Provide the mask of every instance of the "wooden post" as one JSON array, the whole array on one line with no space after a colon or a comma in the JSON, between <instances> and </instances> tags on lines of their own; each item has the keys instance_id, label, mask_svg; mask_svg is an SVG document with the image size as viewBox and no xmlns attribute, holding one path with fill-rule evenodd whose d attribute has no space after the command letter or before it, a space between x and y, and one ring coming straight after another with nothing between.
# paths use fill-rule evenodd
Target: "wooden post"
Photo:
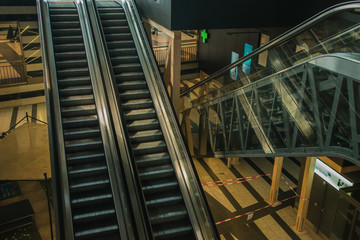
<instances>
[{"instance_id":1,"label":"wooden post","mask_svg":"<svg viewBox=\"0 0 360 240\"><path fill-rule=\"evenodd\" d=\"M296 221L296 227L295 225L296 231L302 232L301 231L303 230L306 217L309 203L309 199L311 191L313 181L315 165L316 161L316 157L307 157L306 160L303 178L301 191L299 204Z\"/></svg>"},{"instance_id":2,"label":"wooden post","mask_svg":"<svg viewBox=\"0 0 360 240\"><path fill-rule=\"evenodd\" d=\"M173 106L177 116L179 115L180 105L180 91L181 69L181 31L174 31L174 37L170 39L172 47L171 51L170 80L171 86L172 88L171 95Z\"/></svg>"},{"instance_id":3,"label":"wooden post","mask_svg":"<svg viewBox=\"0 0 360 240\"><path fill-rule=\"evenodd\" d=\"M185 126L186 124L186 133L188 145L189 153L190 151L191 156L194 156L194 152L193 139L191 128L191 124L190 113L192 111L187 111L184 116Z\"/></svg>"},{"instance_id":4,"label":"wooden post","mask_svg":"<svg viewBox=\"0 0 360 240\"><path fill-rule=\"evenodd\" d=\"M270 196L269 200L270 204L274 204L278 199L279 188L281 177L283 162L284 157L275 157L274 164L273 172L272 177L272 181L271 185Z\"/></svg>"}]
</instances>

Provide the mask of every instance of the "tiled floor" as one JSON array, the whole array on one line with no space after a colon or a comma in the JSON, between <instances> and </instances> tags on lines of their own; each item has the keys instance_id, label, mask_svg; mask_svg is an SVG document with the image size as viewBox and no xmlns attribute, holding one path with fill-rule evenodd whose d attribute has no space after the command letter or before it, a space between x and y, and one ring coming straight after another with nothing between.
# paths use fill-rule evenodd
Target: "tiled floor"
<instances>
[{"instance_id":1,"label":"tiled floor","mask_svg":"<svg viewBox=\"0 0 360 240\"><path fill-rule=\"evenodd\" d=\"M269 239L279 240L286 239L321 239L318 235L311 231L309 227L305 227L304 232L299 232L295 231L296 209L293 208L295 198L286 201L272 207L266 202L269 197L271 182L271 176L265 176L254 179L250 178L249 181L234 184L235 180L223 182L225 180L257 176L264 174L271 174L273 167L273 159L269 158L241 158L238 163L234 163L230 169L228 169L224 160L213 158L206 158L204 159L194 159L195 166L197 170L211 210L219 232L221 239L227 240L240 239L246 240ZM293 158L285 158L284 161L282 175L291 186L296 189L300 170L300 162ZM280 186L279 200L285 199L296 195L290 189L283 180ZM263 207L267 207L247 216L236 217ZM221 184L214 184L209 182L222 181ZM224 183L231 183L225 186ZM234 217L235 219L229 220Z\"/></svg>"}]
</instances>

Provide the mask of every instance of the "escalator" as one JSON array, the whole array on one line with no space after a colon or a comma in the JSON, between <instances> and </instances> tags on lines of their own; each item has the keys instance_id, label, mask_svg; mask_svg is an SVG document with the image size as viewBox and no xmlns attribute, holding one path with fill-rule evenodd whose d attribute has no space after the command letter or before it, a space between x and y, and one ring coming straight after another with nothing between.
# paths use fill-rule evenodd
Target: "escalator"
<instances>
[{"instance_id":1,"label":"escalator","mask_svg":"<svg viewBox=\"0 0 360 240\"><path fill-rule=\"evenodd\" d=\"M154 105L145 77L123 7L119 4L115 2L111 4L98 4L97 8L108 51L120 101L120 111L123 112L124 120L124 125L128 134L130 148L132 152L135 163L135 168L141 184L141 187L154 239L195 239L194 231L184 201L167 148Z\"/></svg>"},{"instance_id":2,"label":"escalator","mask_svg":"<svg viewBox=\"0 0 360 240\"><path fill-rule=\"evenodd\" d=\"M83 32L78 10L75 4L70 2L54 2L46 3L38 0L38 8L41 21L43 56L47 65L43 68L53 77L47 84L47 101L49 116L49 131L52 153L53 178L57 192L54 198L54 205L57 217L62 216L62 219L57 218L57 232L61 239L120 239L120 231L117 207L118 202L111 174L109 169L111 156L106 145L104 131L100 125L102 113L99 109L101 105L96 97L95 82L91 73L86 43L83 36Z\"/></svg>"}]
</instances>

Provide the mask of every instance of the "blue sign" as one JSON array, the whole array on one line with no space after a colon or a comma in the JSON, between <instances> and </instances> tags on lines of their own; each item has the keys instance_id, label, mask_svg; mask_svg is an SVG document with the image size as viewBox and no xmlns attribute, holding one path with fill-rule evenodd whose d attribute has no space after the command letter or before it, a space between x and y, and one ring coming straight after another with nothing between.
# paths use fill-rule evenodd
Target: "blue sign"
<instances>
[{"instance_id":1,"label":"blue sign","mask_svg":"<svg viewBox=\"0 0 360 240\"><path fill-rule=\"evenodd\" d=\"M247 74L250 74L251 64L251 59L250 59L246 61L245 61L242 66L242 71ZM253 48L253 46L247 43L245 43L244 50L244 56L245 56L252 52Z\"/></svg>"},{"instance_id":2,"label":"blue sign","mask_svg":"<svg viewBox=\"0 0 360 240\"><path fill-rule=\"evenodd\" d=\"M230 75L231 79L232 79L236 81L238 78L238 66L235 67L230 70ZM235 52L232 51L231 58L231 64L239 60L239 54Z\"/></svg>"}]
</instances>

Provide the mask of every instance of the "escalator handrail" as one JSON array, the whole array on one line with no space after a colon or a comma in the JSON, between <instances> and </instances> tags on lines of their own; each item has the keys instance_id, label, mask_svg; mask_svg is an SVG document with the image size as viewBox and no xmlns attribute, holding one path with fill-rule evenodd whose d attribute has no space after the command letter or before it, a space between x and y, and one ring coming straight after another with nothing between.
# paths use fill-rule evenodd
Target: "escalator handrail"
<instances>
[{"instance_id":1,"label":"escalator handrail","mask_svg":"<svg viewBox=\"0 0 360 240\"><path fill-rule=\"evenodd\" d=\"M69 210L71 205L70 198L69 185L67 175L65 149L61 116L59 92L57 82L55 59L51 30L49 8L48 0L37 0L37 6L40 41L41 46L45 88L47 114L48 122L49 148L52 168L53 190L54 198L53 196L54 211L55 215L56 235L58 239L74 239L72 220L72 214Z\"/></svg>"},{"instance_id":2,"label":"escalator handrail","mask_svg":"<svg viewBox=\"0 0 360 240\"><path fill-rule=\"evenodd\" d=\"M321 21L330 16L339 12L343 11L347 9L351 9L360 8L360 1L351 1L353 2L348 2L337 4L324 10L317 14L294 27L277 37L271 41L258 48L254 51L245 56L242 57L237 61L219 70L207 78L197 83L185 90L181 92L180 97L184 96L188 93L199 87L200 87L223 74L224 72L228 71L233 68L258 55L261 53L266 51L275 46L285 42L289 40L317 22Z\"/></svg>"},{"instance_id":3,"label":"escalator handrail","mask_svg":"<svg viewBox=\"0 0 360 240\"><path fill-rule=\"evenodd\" d=\"M205 200L205 196L201 187L192 162L188 150L185 146L174 111L168 97L151 48L142 25L141 18L136 10L136 6L134 0L114 0L123 6L129 20L129 26L134 37L135 44L138 50L140 61L143 68L145 77L147 81L157 114L175 171L184 200L186 206L192 223L193 229L197 239L218 239L219 237L208 206Z\"/></svg>"},{"instance_id":4,"label":"escalator handrail","mask_svg":"<svg viewBox=\"0 0 360 240\"><path fill-rule=\"evenodd\" d=\"M116 134L121 159L117 165L116 169L124 169L124 175L126 176L121 178L125 180L128 190L126 194L130 198L136 227L137 237L135 237L135 229L131 226L133 222L128 215L128 220L126 223L130 235L128 239L149 239L149 229L150 223L146 222L146 213L142 206L141 202L144 202L141 190L137 189L138 184L136 183L141 181L136 176L132 160L133 158L129 149L130 142L128 140L124 126L124 117L123 117L119 106L120 102L119 95L117 92L117 87L112 69L111 68L111 62L109 54L107 50L105 36L101 24L99 13L98 13L95 0L85 0L92 28L94 39L97 49L98 56L103 78L103 84L104 84L109 107L111 110L111 114L113 122L114 130ZM130 215L132 210L128 209L125 214Z\"/></svg>"}]
</instances>

